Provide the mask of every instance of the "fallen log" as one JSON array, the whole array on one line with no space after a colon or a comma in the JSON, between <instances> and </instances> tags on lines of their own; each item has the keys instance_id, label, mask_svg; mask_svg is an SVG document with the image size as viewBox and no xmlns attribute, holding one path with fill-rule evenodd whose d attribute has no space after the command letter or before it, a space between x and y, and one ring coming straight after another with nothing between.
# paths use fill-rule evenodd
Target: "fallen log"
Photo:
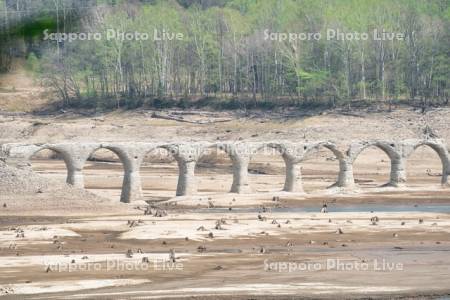
<instances>
[{"instance_id":1,"label":"fallen log","mask_svg":"<svg viewBox=\"0 0 450 300\"><path fill-rule=\"evenodd\" d=\"M189 123L194 124L201 124L199 125L209 124L220 123L232 121L234 119L230 119L210 120L203 120L195 121L183 119L182 117L178 117L167 115L168 116L158 114L154 112L153 112L151 116L153 118L169 120L173 121Z\"/></svg>"}]
</instances>

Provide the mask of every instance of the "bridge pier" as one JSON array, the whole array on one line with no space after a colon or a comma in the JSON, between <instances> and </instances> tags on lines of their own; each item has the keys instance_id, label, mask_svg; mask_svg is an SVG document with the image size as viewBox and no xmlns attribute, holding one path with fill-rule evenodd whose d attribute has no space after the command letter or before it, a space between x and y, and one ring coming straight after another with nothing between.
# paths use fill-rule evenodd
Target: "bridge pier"
<instances>
[{"instance_id":1,"label":"bridge pier","mask_svg":"<svg viewBox=\"0 0 450 300\"><path fill-rule=\"evenodd\" d=\"M285 182L284 186L283 191L290 192L296 192L298 193L303 192L302 180L301 175L301 168L300 163L290 160L285 159L286 173Z\"/></svg>"},{"instance_id":2,"label":"bridge pier","mask_svg":"<svg viewBox=\"0 0 450 300\"><path fill-rule=\"evenodd\" d=\"M124 175L123 184L122 188L120 201L125 203L129 203L138 200L142 198L142 193L141 178L139 170L134 168L125 171Z\"/></svg>"},{"instance_id":3,"label":"bridge pier","mask_svg":"<svg viewBox=\"0 0 450 300\"><path fill-rule=\"evenodd\" d=\"M231 158L233 165L233 181L230 192L233 193L237 193L241 194L246 193L251 193L251 189L248 180L248 167L250 159L248 155L232 155Z\"/></svg>"},{"instance_id":4,"label":"bridge pier","mask_svg":"<svg viewBox=\"0 0 450 300\"><path fill-rule=\"evenodd\" d=\"M406 175L405 158L401 158L395 159L391 159L391 165L390 180L388 184L389 186L396 187L401 187L405 185L407 176Z\"/></svg>"},{"instance_id":5,"label":"bridge pier","mask_svg":"<svg viewBox=\"0 0 450 300\"><path fill-rule=\"evenodd\" d=\"M339 162L339 173L337 181L333 186L341 187L343 188L350 189L354 188L355 184L354 178L353 167L353 161L348 161L344 159L340 159Z\"/></svg>"},{"instance_id":6,"label":"bridge pier","mask_svg":"<svg viewBox=\"0 0 450 300\"><path fill-rule=\"evenodd\" d=\"M197 184L195 176L195 172L196 160L189 161L183 160L178 160L179 176L177 185L176 196L181 196L192 195L197 192Z\"/></svg>"},{"instance_id":7,"label":"bridge pier","mask_svg":"<svg viewBox=\"0 0 450 300\"><path fill-rule=\"evenodd\" d=\"M67 177L66 182L71 185L78 188L84 188L84 177L82 171L83 166L68 166Z\"/></svg>"}]
</instances>

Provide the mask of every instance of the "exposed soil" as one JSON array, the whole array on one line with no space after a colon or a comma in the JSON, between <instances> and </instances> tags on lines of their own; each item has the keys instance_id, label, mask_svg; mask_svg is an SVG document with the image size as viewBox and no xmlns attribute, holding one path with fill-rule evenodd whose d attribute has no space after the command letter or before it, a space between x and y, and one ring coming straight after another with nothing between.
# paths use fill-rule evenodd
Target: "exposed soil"
<instances>
[{"instance_id":1,"label":"exposed soil","mask_svg":"<svg viewBox=\"0 0 450 300\"><path fill-rule=\"evenodd\" d=\"M380 149L366 149L355 163L354 168L358 191L352 192L326 189L336 180L338 166L331 153L323 150L302 164L303 182L306 194L280 193L284 180L284 164L280 156L259 154L253 158L250 167L250 184L254 192L249 195L227 194L232 182L231 163L223 154L212 153L200 161L196 171L200 191L197 196L174 198L178 170L175 161L163 155L148 156L141 170L145 201L168 212L164 217L144 216L142 208L148 203L120 204L119 199L124 170L116 156L109 151L98 151L83 169L87 190L98 196L83 197L72 189L67 194L64 185L66 173L64 162L51 153L41 152L32 162L32 168L40 177L52 180L61 194L52 189L41 194L30 188L29 192L2 194L0 204L7 203L7 208L0 207L0 292L7 299L148 299L168 298L222 299L373 298L435 298L450 294L450 215L445 208L450 204L450 190L440 186L441 164L436 152L421 146L407 162L407 187L403 189L381 188L389 180L390 162ZM3 141L40 142L70 140L228 140L247 139L251 140L288 139L296 141L334 138L343 141L365 138L418 138L426 118L449 143L450 136L445 117L448 111L443 109L423 115L410 111L395 112L391 114L371 114L364 118L331 114L308 118L286 118L275 112L271 122L269 116L245 117L208 126L149 118L147 113L129 112L87 118L70 113L60 116L0 116L0 136ZM337 212L337 208L381 204L378 211ZM346 261L352 268L333 269L326 264L338 261ZM170 249L174 249L180 268L169 262ZM118 264L131 264L130 270L108 266L108 260ZM425 212L420 207L440 205L443 209ZM407 207L402 211L389 211L389 206L401 204ZM324 201L328 204L329 213L319 213ZM373 226L371 219L376 216L379 220ZM356 266L368 266L363 270L356 270ZM142 263L143 257L147 257L150 263ZM298 269L307 265L314 269ZM291 265L291 270L279 269ZM130 248L132 257L125 255ZM99 268L86 270L89 265ZM205 118L203 114L191 118Z\"/></svg>"}]
</instances>

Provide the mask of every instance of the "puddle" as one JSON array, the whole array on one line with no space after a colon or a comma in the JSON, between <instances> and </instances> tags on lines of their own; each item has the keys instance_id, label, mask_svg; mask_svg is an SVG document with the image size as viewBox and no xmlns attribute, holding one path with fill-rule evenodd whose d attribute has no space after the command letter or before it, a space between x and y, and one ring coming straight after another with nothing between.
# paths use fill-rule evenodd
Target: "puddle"
<instances>
[{"instance_id":1,"label":"puddle","mask_svg":"<svg viewBox=\"0 0 450 300\"><path fill-rule=\"evenodd\" d=\"M378 204L366 204L344 205L338 205L328 204L328 212L421 212L444 213L450 213L450 204L437 204L415 205ZM208 209L201 209L195 210L195 212L206 213L218 213L222 212L233 213L253 213L261 212L261 208L233 208L231 211L227 208L212 208ZM312 213L310 212L317 213L321 211L321 205L311 206L288 208L271 208L271 212L287 212L291 213L295 212Z\"/></svg>"}]
</instances>

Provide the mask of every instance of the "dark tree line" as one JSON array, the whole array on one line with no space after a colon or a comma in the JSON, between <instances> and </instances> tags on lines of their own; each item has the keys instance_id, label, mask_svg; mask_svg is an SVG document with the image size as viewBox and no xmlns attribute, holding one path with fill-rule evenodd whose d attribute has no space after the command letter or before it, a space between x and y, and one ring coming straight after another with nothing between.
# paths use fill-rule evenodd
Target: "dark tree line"
<instances>
[{"instance_id":1,"label":"dark tree line","mask_svg":"<svg viewBox=\"0 0 450 300\"><path fill-rule=\"evenodd\" d=\"M315 104L348 105L357 100L390 105L395 102L448 103L449 94L450 0L400 0L345 0L341 1L321 0L181 0L177 1L63 0L2 0L0 4L3 8L0 65L6 70L13 54L26 56L31 69L46 85L57 92L67 105L133 107L156 101L161 105L185 104L212 98L227 106L245 101L255 105ZM147 40L99 40L64 42L42 41L42 32L45 27L52 32L100 32L104 38L111 29L123 32L146 32L151 37ZM267 33L321 33L322 38L306 40L276 40L265 38ZM344 39L326 39L327 29L348 33L369 33L367 40ZM403 40L373 39L373 30L400 33L404 36ZM182 34L183 38L178 40L153 40L155 30L159 33Z\"/></svg>"}]
</instances>

